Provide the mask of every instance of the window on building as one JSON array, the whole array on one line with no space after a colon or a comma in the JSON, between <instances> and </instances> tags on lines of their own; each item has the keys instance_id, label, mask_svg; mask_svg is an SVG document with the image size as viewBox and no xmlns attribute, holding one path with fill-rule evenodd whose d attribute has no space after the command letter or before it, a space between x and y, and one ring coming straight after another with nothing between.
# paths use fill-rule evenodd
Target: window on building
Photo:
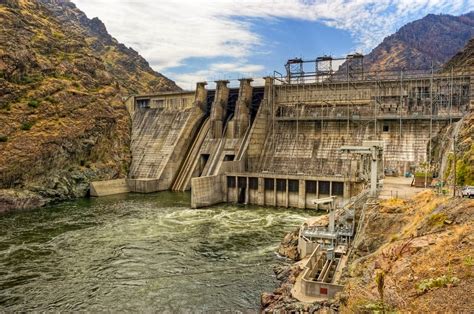
<instances>
[{"instance_id":1,"label":"window on building","mask_svg":"<svg viewBox=\"0 0 474 314\"><path fill-rule=\"evenodd\" d=\"M249 180L249 189L256 190L258 189L258 178L250 177Z\"/></svg>"},{"instance_id":2,"label":"window on building","mask_svg":"<svg viewBox=\"0 0 474 314\"><path fill-rule=\"evenodd\" d=\"M149 108L150 99L140 99L136 101L138 109L139 108Z\"/></svg>"},{"instance_id":3,"label":"window on building","mask_svg":"<svg viewBox=\"0 0 474 314\"><path fill-rule=\"evenodd\" d=\"M286 193L286 179L277 179L277 191L281 191L279 192L285 191Z\"/></svg>"},{"instance_id":4,"label":"window on building","mask_svg":"<svg viewBox=\"0 0 474 314\"><path fill-rule=\"evenodd\" d=\"M343 196L344 192L344 183L342 182L332 182L332 195Z\"/></svg>"},{"instance_id":5,"label":"window on building","mask_svg":"<svg viewBox=\"0 0 474 314\"><path fill-rule=\"evenodd\" d=\"M315 194L316 194L316 189L317 191L316 186L317 182L315 181L308 181L310 180L306 181L306 193Z\"/></svg>"},{"instance_id":6,"label":"window on building","mask_svg":"<svg viewBox=\"0 0 474 314\"><path fill-rule=\"evenodd\" d=\"M330 182L328 181L319 181L319 192L320 194L324 194L329 195L330 193Z\"/></svg>"},{"instance_id":7,"label":"window on building","mask_svg":"<svg viewBox=\"0 0 474 314\"><path fill-rule=\"evenodd\" d=\"M289 180L288 183L288 188L289 192L297 192L295 193L299 192L299 181L297 180Z\"/></svg>"},{"instance_id":8,"label":"window on building","mask_svg":"<svg viewBox=\"0 0 474 314\"><path fill-rule=\"evenodd\" d=\"M230 188L235 188L236 186L236 182L235 177L231 176L230 176L228 177L227 178L227 187Z\"/></svg>"},{"instance_id":9,"label":"window on building","mask_svg":"<svg viewBox=\"0 0 474 314\"><path fill-rule=\"evenodd\" d=\"M389 132L389 125L383 125L383 132Z\"/></svg>"},{"instance_id":10,"label":"window on building","mask_svg":"<svg viewBox=\"0 0 474 314\"><path fill-rule=\"evenodd\" d=\"M265 190L269 190L273 191L274 189L274 179L272 178L265 178L264 180L264 184Z\"/></svg>"}]
</instances>

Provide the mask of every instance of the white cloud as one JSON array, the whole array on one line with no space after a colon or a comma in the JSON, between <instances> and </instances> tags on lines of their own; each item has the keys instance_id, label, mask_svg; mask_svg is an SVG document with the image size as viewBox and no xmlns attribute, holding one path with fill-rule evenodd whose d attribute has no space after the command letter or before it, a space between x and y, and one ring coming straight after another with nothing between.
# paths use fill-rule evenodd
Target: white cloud
<instances>
[{"instance_id":1,"label":"white cloud","mask_svg":"<svg viewBox=\"0 0 474 314\"><path fill-rule=\"evenodd\" d=\"M213 70L217 72L220 71L232 72L245 73L255 73L260 72L264 70L264 67L261 65L252 64L238 63L217 63L211 65L211 70Z\"/></svg>"},{"instance_id":2,"label":"white cloud","mask_svg":"<svg viewBox=\"0 0 474 314\"><path fill-rule=\"evenodd\" d=\"M245 18L287 18L321 22L327 25L348 31L353 37L357 44L356 50L367 52L398 27L427 13L445 13L458 14L464 8L474 8L474 0L265 0L103 0L74 0L90 17L97 16L103 20L111 34L119 40L139 51L150 63L155 70L160 71L183 65L189 57L210 58L225 57L233 60L229 63L212 64L213 68L174 77L179 82L189 82L205 75L215 75L219 72L257 73L263 70L263 66L241 62L252 54L261 52L264 48L263 39L253 31L251 23Z\"/></svg>"},{"instance_id":3,"label":"white cloud","mask_svg":"<svg viewBox=\"0 0 474 314\"><path fill-rule=\"evenodd\" d=\"M185 89L194 89L196 82L207 81L211 88L214 84L213 81L220 80L231 80L229 87L230 86L236 86L238 83L237 79L240 78L256 77L263 76L264 67L262 65L250 64L243 62L239 62L235 63L216 63L212 64L206 69L188 73L169 73L171 77L173 77L178 85Z\"/></svg>"}]
</instances>

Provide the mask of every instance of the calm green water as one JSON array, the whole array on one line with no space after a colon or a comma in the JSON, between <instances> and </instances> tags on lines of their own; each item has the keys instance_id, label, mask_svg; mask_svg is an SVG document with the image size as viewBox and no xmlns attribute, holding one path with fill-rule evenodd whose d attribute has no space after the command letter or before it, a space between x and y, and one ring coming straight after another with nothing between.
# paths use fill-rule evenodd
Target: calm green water
<instances>
[{"instance_id":1,"label":"calm green water","mask_svg":"<svg viewBox=\"0 0 474 314\"><path fill-rule=\"evenodd\" d=\"M202 210L189 209L189 194L175 194L166 192L152 195L127 195L96 199L83 199L28 212L12 213L0 216L0 311L58 310L67 311L79 310L102 311L202 311L232 309L239 310L259 308L259 295L262 290L274 290L276 283L271 266L284 262L274 253L285 232L300 224L311 213L307 211L224 205Z\"/></svg>"}]
</instances>

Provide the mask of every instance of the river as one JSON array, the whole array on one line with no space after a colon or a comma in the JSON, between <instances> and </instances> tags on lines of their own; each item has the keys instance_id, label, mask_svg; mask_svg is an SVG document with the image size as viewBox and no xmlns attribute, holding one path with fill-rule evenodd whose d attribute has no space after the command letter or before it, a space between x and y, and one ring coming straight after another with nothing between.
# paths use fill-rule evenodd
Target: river
<instances>
[{"instance_id":1,"label":"river","mask_svg":"<svg viewBox=\"0 0 474 314\"><path fill-rule=\"evenodd\" d=\"M310 215L311 211L266 208L255 206L237 206L225 204L198 210L189 209L189 193L162 192L148 195L129 194L103 198L81 199L30 211L10 213L0 216L0 310L5 311L161 311L205 311L258 309L260 292L273 290L277 283L271 267L285 261L276 255L275 251L285 232L292 230Z\"/></svg>"}]
</instances>

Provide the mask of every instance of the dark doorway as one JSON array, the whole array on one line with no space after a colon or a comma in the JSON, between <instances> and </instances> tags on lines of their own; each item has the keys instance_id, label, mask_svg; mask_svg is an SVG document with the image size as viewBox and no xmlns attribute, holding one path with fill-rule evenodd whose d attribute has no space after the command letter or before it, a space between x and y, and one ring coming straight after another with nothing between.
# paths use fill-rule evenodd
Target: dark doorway
<instances>
[{"instance_id":1,"label":"dark doorway","mask_svg":"<svg viewBox=\"0 0 474 314\"><path fill-rule=\"evenodd\" d=\"M245 187L241 188L239 187L238 203L241 204L245 204L246 187L245 189Z\"/></svg>"},{"instance_id":2,"label":"dark doorway","mask_svg":"<svg viewBox=\"0 0 474 314\"><path fill-rule=\"evenodd\" d=\"M238 177L238 191L239 189L238 202L239 204L243 204L245 203L247 184L247 178L245 177Z\"/></svg>"},{"instance_id":3,"label":"dark doorway","mask_svg":"<svg viewBox=\"0 0 474 314\"><path fill-rule=\"evenodd\" d=\"M235 155L227 155L227 153L224 157L224 161L233 161L235 159Z\"/></svg>"}]
</instances>

